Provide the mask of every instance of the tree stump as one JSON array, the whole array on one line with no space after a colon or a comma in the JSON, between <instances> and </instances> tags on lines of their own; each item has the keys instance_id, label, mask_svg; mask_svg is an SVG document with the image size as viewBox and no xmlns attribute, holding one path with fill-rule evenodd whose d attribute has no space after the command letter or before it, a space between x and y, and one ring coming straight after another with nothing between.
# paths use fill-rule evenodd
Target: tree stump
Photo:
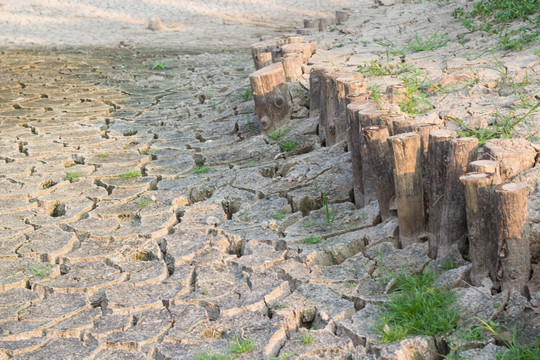
<instances>
[{"instance_id":1,"label":"tree stump","mask_svg":"<svg viewBox=\"0 0 540 360\"><path fill-rule=\"evenodd\" d=\"M513 289L519 291L522 295L526 295L526 284L529 280L530 268L529 229L528 220L528 190L526 184L514 182L496 186L497 202L497 210L499 226L498 247L498 261L497 276L501 282L502 290L509 290Z\"/></svg>"},{"instance_id":2,"label":"tree stump","mask_svg":"<svg viewBox=\"0 0 540 360\"><path fill-rule=\"evenodd\" d=\"M419 241L425 234L425 224L423 204L422 169L422 152L420 135L416 133L404 133L387 138L391 145L394 168L394 180L399 229L399 238L402 248Z\"/></svg>"},{"instance_id":3,"label":"tree stump","mask_svg":"<svg viewBox=\"0 0 540 360\"><path fill-rule=\"evenodd\" d=\"M307 62L313 53L313 48L311 43L288 43L290 44L285 44L280 47L282 57L292 53L301 55L303 64Z\"/></svg>"},{"instance_id":4,"label":"tree stump","mask_svg":"<svg viewBox=\"0 0 540 360\"><path fill-rule=\"evenodd\" d=\"M296 82L302 75L302 59L301 55L292 53L284 56L281 61L282 61L283 67L287 81L290 82Z\"/></svg>"},{"instance_id":5,"label":"tree stump","mask_svg":"<svg viewBox=\"0 0 540 360\"><path fill-rule=\"evenodd\" d=\"M440 258L444 257L454 248L458 249L462 254L466 253L467 241L467 220L466 216L464 188L459 178L466 174L468 164L472 161L476 159L478 143L477 137L451 139L448 154L448 163L446 171L445 191L444 193L440 226L440 234L439 243L437 249L437 257Z\"/></svg>"},{"instance_id":6,"label":"tree stump","mask_svg":"<svg viewBox=\"0 0 540 360\"><path fill-rule=\"evenodd\" d=\"M285 74L281 63L275 63L250 74L250 81L254 99L256 111L258 116L261 132L265 135L280 127L289 120L291 105L291 101L286 82Z\"/></svg>"},{"instance_id":7,"label":"tree stump","mask_svg":"<svg viewBox=\"0 0 540 360\"><path fill-rule=\"evenodd\" d=\"M467 169L471 172L480 172L491 173L495 174L495 178L493 180L493 185L497 185L501 183L500 170L500 166L499 162L491 160L478 160L470 163Z\"/></svg>"},{"instance_id":8,"label":"tree stump","mask_svg":"<svg viewBox=\"0 0 540 360\"><path fill-rule=\"evenodd\" d=\"M310 92L309 90L310 98L309 114L311 118L312 117L320 115L321 92L321 88L323 83L323 73L326 69L323 67L313 67L310 72L310 79L309 77L310 84Z\"/></svg>"},{"instance_id":9,"label":"tree stump","mask_svg":"<svg viewBox=\"0 0 540 360\"><path fill-rule=\"evenodd\" d=\"M411 129L413 125L417 124L417 121L414 119L398 119L392 121L392 131L393 135L397 135L402 133L411 132Z\"/></svg>"},{"instance_id":10,"label":"tree stump","mask_svg":"<svg viewBox=\"0 0 540 360\"><path fill-rule=\"evenodd\" d=\"M273 62L274 58L273 52L275 52L277 48L276 42L272 40L268 40L266 41L262 41L251 45L252 56L256 70L258 70L264 67L269 65Z\"/></svg>"},{"instance_id":11,"label":"tree stump","mask_svg":"<svg viewBox=\"0 0 540 360\"><path fill-rule=\"evenodd\" d=\"M373 102L369 101L355 102L347 105L347 119L349 130L349 134L348 147L351 154L353 178L353 187L355 203L357 207L363 207L368 203L369 195L369 189L373 189L372 182L370 179L370 171L369 162L367 156L367 148L365 148L365 141L361 135L361 130L362 126L376 125L381 123L380 114Z\"/></svg>"},{"instance_id":12,"label":"tree stump","mask_svg":"<svg viewBox=\"0 0 540 360\"><path fill-rule=\"evenodd\" d=\"M390 202L395 196L395 191L393 177L393 161L390 146L387 140L389 136L388 128L383 124L378 126L371 126L364 128L362 132L366 142L368 156L377 195L381 216L383 221L397 214L390 209Z\"/></svg>"},{"instance_id":13,"label":"tree stump","mask_svg":"<svg viewBox=\"0 0 540 360\"><path fill-rule=\"evenodd\" d=\"M460 177L460 180L464 186L466 205L466 211L469 245L469 255L472 263L471 278L472 285L481 286L484 279L489 278L496 282L497 250L498 250L496 214L496 199L493 185L496 178L495 173L478 172L474 172Z\"/></svg>"},{"instance_id":14,"label":"tree stump","mask_svg":"<svg viewBox=\"0 0 540 360\"><path fill-rule=\"evenodd\" d=\"M446 183L446 173L448 162L448 155L450 144L450 140L458 136L455 131L440 129L430 131L429 138L429 151L427 159L428 179L429 186L428 197L428 242L429 240L428 255L432 258L436 258L440 235L440 226L443 201Z\"/></svg>"}]
</instances>

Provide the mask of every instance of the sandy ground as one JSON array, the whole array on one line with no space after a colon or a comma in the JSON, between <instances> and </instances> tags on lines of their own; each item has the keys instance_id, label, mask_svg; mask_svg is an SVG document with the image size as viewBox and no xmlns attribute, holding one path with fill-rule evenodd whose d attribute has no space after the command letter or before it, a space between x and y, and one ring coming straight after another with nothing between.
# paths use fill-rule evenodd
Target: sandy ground
<instances>
[{"instance_id":1,"label":"sandy ground","mask_svg":"<svg viewBox=\"0 0 540 360\"><path fill-rule=\"evenodd\" d=\"M254 0L209 0L203 1L177 0L41 0L5 0L0 3L0 46L26 45L117 46L121 41L135 45L208 50L214 50L248 46L261 36L293 31L294 27L301 26L303 19L307 17L319 17L332 15L336 9L354 5L358 6L359 1L343 0L282 0L276 1ZM158 16L162 21L164 27L156 31L149 30L149 23L152 16Z\"/></svg>"}]
</instances>

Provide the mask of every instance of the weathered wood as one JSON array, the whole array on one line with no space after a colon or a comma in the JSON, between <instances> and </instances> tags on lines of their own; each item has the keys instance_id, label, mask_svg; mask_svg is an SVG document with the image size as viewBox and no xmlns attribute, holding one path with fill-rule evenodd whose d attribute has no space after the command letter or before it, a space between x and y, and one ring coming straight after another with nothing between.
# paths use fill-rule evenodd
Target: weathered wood
<instances>
[{"instance_id":1,"label":"weathered wood","mask_svg":"<svg viewBox=\"0 0 540 360\"><path fill-rule=\"evenodd\" d=\"M301 55L292 53L284 56L281 61L282 61L283 66L286 78L288 82L296 82L302 75L302 59Z\"/></svg>"},{"instance_id":2,"label":"weathered wood","mask_svg":"<svg viewBox=\"0 0 540 360\"><path fill-rule=\"evenodd\" d=\"M501 283L502 290L518 290L522 295L526 295L526 284L529 280L530 270L529 228L528 221L528 190L526 184L514 182L496 186L497 202L497 212L499 225L498 230L498 257L497 276Z\"/></svg>"},{"instance_id":3,"label":"weathered wood","mask_svg":"<svg viewBox=\"0 0 540 360\"><path fill-rule=\"evenodd\" d=\"M362 126L376 125L381 123L380 113L377 109L375 104L371 101L363 101L351 103L347 106L347 119L349 130L349 136L348 147L351 154L352 163L354 199L357 206L362 207L369 203L370 197L370 189L374 189L370 176L370 168L367 156L367 149L365 146L365 140L361 135Z\"/></svg>"},{"instance_id":4,"label":"weathered wood","mask_svg":"<svg viewBox=\"0 0 540 360\"><path fill-rule=\"evenodd\" d=\"M440 225L442 212L442 208L446 182L446 173L448 162L448 155L450 144L450 140L457 137L457 132L449 130L438 129L430 132L429 139L429 151L427 160L428 178L429 187L428 196L428 255L432 258L436 258L440 235Z\"/></svg>"},{"instance_id":5,"label":"weathered wood","mask_svg":"<svg viewBox=\"0 0 540 360\"><path fill-rule=\"evenodd\" d=\"M459 250L462 254L466 253L467 241L467 221L466 217L464 188L459 178L467 173L467 167L470 162L476 159L478 144L478 139L474 137L451 139L448 154L448 163L446 171L446 182L441 215L439 243L437 249L437 257L440 258L444 257L454 248Z\"/></svg>"},{"instance_id":6,"label":"weathered wood","mask_svg":"<svg viewBox=\"0 0 540 360\"><path fill-rule=\"evenodd\" d=\"M347 132L346 109L347 102L346 97L347 93L347 89L355 90L359 88L357 82L363 79L362 74L354 72L334 71L329 70L323 73L324 85L323 98L320 100L326 104L321 109L320 127L324 124L326 130L325 142L326 146L330 146L338 142L347 138ZM355 83L350 86L346 86L349 83Z\"/></svg>"},{"instance_id":7,"label":"weathered wood","mask_svg":"<svg viewBox=\"0 0 540 360\"><path fill-rule=\"evenodd\" d=\"M417 124L417 121L414 119L397 119L392 122L393 135L397 135L402 133L411 132L411 129L413 125Z\"/></svg>"},{"instance_id":8,"label":"weathered wood","mask_svg":"<svg viewBox=\"0 0 540 360\"><path fill-rule=\"evenodd\" d=\"M323 67L313 67L310 71L310 76L309 80L310 82L310 102L309 113L310 117L312 117L320 115L321 92L321 88L323 83L323 73L326 69Z\"/></svg>"},{"instance_id":9,"label":"weathered wood","mask_svg":"<svg viewBox=\"0 0 540 360\"><path fill-rule=\"evenodd\" d=\"M491 173L495 174L495 178L493 180L493 184L496 185L500 184L502 181L500 175L500 165L498 161L490 160L479 160L470 162L468 168L469 172L482 172Z\"/></svg>"},{"instance_id":10,"label":"weathered wood","mask_svg":"<svg viewBox=\"0 0 540 360\"><path fill-rule=\"evenodd\" d=\"M271 40L262 41L251 45L251 50L254 63L256 70L260 69L271 64L273 60L273 52L277 47L276 41ZM267 62L270 61L270 63Z\"/></svg>"},{"instance_id":11,"label":"weathered wood","mask_svg":"<svg viewBox=\"0 0 540 360\"><path fill-rule=\"evenodd\" d=\"M388 128L383 124L378 126L371 126L364 128L362 132L366 142L368 157L372 173L381 215L383 221L397 214L390 209L390 201L394 198L395 194L393 175L393 161L390 146L387 140L389 136Z\"/></svg>"},{"instance_id":12,"label":"weathered wood","mask_svg":"<svg viewBox=\"0 0 540 360\"><path fill-rule=\"evenodd\" d=\"M291 101L286 82L285 74L281 63L276 63L250 74L250 81L254 99L256 111L259 119L259 123L261 131L265 135L280 127L289 120L291 107Z\"/></svg>"},{"instance_id":13,"label":"weathered wood","mask_svg":"<svg viewBox=\"0 0 540 360\"><path fill-rule=\"evenodd\" d=\"M321 70L320 79L320 101L319 103L320 113L318 125L319 131L319 137L322 145L327 146L328 130L328 122L333 121L333 117L335 113L335 109L337 106L335 86L335 83L328 78L336 71L336 68L326 68Z\"/></svg>"},{"instance_id":14,"label":"weathered wood","mask_svg":"<svg viewBox=\"0 0 540 360\"><path fill-rule=\"evenodd\" d=\"M466 211L469 245L469 255L472 263L471 278L471 283L476 286L481 286L484 279L491 278L494 282L496 278L497 254L498 244L497 240L496 207L496 199L493 185L496 176L494 173L478 172L474 172L460 177L460 180L464 186L464 190L466 203Z\"/></svg>"},{"instance_id":15,"label":"weathered wood","mask_svg":"<svg viewBox=\"0 0 540 360\"><path fill-rule=\"evenodd\" d=\"M418 241L425 236L425 224L423 204L422 171L422 152L420 135L416 133L404 133L387 138L391 145L394 168L394 179L399 228L399 239L400 243L403 248Z\"/></svg>"},{"instance_id":16,"label":"weathered wood","mask_svg":"<svg viewBox=\"0 0 540 360\"><path fill-rule=\"evenodd\" d=\"M277 42L277 45L280 46L287 44L298 43L302 43L304 42L304 38L300 36L291 36L281 39L280 38Z\"/></svg>"},{"instance_id":17,"label":"weathered wood","mask_svg":"<svg viewBox=\"0 0 540 360\"><path fill-rule=\"evenodd\" d=\"M289 44L285 44L280 47L282 57L292 53L301 55L303 64L307 62L313 53L312 43L291 43Z\"/></svg>"}]
</instances>

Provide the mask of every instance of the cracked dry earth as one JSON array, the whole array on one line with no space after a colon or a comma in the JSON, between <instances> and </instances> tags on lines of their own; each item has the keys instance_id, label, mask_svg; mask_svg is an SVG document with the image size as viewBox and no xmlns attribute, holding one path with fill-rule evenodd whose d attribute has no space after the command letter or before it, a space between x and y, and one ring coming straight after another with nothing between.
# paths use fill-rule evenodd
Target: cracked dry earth
<instances>
[{"instance_id":1,"label":"cracked dry earth","mask_svg":"<svg viewBox=\"0 0 540 360\"><path fill-rule=\"evenodd\" d=\"M127 41L119 47L4 49L0 57L0 116L0 359L197 359L197 353L226 354L233 338L253 339L254 350L237 359L264 359L289 353L291 359L394 359L407 355L407 348L426 348L437 355L433 338L421 337L381 346L373 326L388 289L375 279L381 276L381 260L389 271L421 271L430 263L424 242L398 250L391 245L397 230L397 218L381 222L377 202L358 210L351 200L352 176L350 157L343 144L320 148L315 120L304 106L305 86L288 84L293 98L293 122L282 140L296 139L299 147L283 154L278 143L260 135L252 100L243 99L253 65L248 49L214 54L186 54L179 50L130 46ZM385 59L384 50L372 43L360 45L358 39L371 39L383 29L387 12L394 22L418 17L415 9L404 6L374 8L364 16L372 19L372 27L341 26L342 33L314 33L320 47L311 61L354 68L375 58ZM518 318L525 305L521 296L492 295L487 288L457 288L460 313L488 319L508 304ZM447 56L444 49L434 55L406 56L439 78L461 69L462 58L439 61ZM476 86L488 100L463 107L461 93L451 94L450 115L479 114L494 110L482 82ZM459 287L471 265L461 260L439 280ZM502 59L510 68L524 58L533 70L538 68L538 61L519 54ZM323 191L332 204L330 218L317 201ZM389 36L406 37L397 25L387 29ZM155 61L164 62L165 70L151 70ZM308 330L314 336L309 344L301 343ZM475 37L468 46L474 48L485 40ZM481 81L494 82L487 69ZM483 100L472 91L466 95L475 101ZM433 56L437 61L426 62L424 56Z\"/></svg>"},{"instance_id":2,"label":"cracked dry earth","mask_svg":"<svg viewBox=\"0 0 540 360\"><path fill-rule=\"evenodd\" d=\"M353 350L351 338L336 334L336 322L350 318L361 301L356 289L367 284L376 263L361 252L365 245L378 243L393 236L397 221L370 227L378 221L376 204L358 211L348 199L338 199L350 185L350 159L342 147L315 149L319 138L311 131L313 120L298 121L299 128L290 133L305 140L295 156L284 157L276 143L268 143L255 127L253 103L241 98L252 64L247 54L185 55L172 52L148 53L128 49L102 50L7 50L3 52L1 97L8 100L1 109L0 244L0 358L31 359L194 359L197 353L226 351L233 336L253 339L255 350L242 358L264 360L281 352L303 354L307 358L336 359ZM317 194L318 187L325 188L331 198L343 202L335 205L336 219L329 227L321 209L304 217L295 209L307 193ZM303 346L298 337L312 326L317 334L312 344ZM312 234L325 237L324 246L304 244L304 238ZM155 58L168 65L164 71L150 71ZM297 104L296 114L300 116L308 110Z\"/></svg>"}]
</instances>

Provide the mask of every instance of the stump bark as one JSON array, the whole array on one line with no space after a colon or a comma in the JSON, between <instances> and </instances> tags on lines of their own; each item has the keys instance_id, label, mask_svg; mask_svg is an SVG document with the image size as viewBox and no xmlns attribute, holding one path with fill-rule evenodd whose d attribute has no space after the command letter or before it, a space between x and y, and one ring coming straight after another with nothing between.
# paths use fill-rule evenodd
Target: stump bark
<instances>
[{"instance_id":1,"label":"stump bark","mask_svg":"<svg viewBox=\"0 0 540 360\"><path fill-rule=\"evenodd\" d=\"M440 224L440 234L439 243L437 247L437 258L445 257L454 247L462 253L466 253L467 239L467 220L466 216L464 187L459 178L466 174L468 164L472 161L476 159L478 143L477 137L451 139L448 154L448 163L446 171L446 181L442 207L442 216Z\"/></svg>"},{"instance_id":2,"label":"stump bark","mask_svg":"<svg viewBox=\"0 0 540 360\"><path fill-rule=\"evenodd\" d=\"M509 290L513 289L519 291L522 295L526 295L526 283L528 282L530 273L530 259L529 236L528 213L527 205L528 199L528 190L526 184L514 182L496 186L497 202L497 210L499 225L498 234L498 258L497 277L501 282L502 290Z\"/></svg>"},{"instance_id":3,"label":"stump bark","mask_svg":"<svg viewBox=\"0 0 540 360\"><path fill-rule=\"evenodd\" d=\"M428 255L432 258L436 258L440 235L440 226L441 220L443 199L445 190L446 180L446 171L448 163L448 155L450 144L450 140L456 137L457 133L454 131L440 129L431 131L429 135L429 150L427 162L429 188L428 197L428 242L429 240Z\"/></svg>"},{"instance_id":4,"label":"stump bark","mask_svg":"<svg viewBox=\"0 0 540 360\"><path fill-rule=\"evenodd\" d=\"M302 75L302 59L301 55L297 54L286 54L282 59L283 68L285 73L286 78L288 82L296 82Z\"/></svg>"},{"instance_id":5,"label":"stump bark","mask_svg":"<svg viewBox=\"0 0 540 360\"><path fill-rule=\"evenodd\" d=\"M498 161L490 160L478 160L470 163L468 170L471 172L480 172L491 173L495 174L493 181L493 185L497 185L501 183L500 170L500 165Z\"/></svg>"},{"instance_id":6,"label":"stump bark","mask_svg":"<svg viewBox=\"0 0 540 360\"><path fill-rule=\"evenodd\" d=\"M390 204L395 196L393 173L393 164L390 146L387 140L389 136L388 128L383 124L378 126L370 126L363 129L363 133L366 143L369 162L371 166L372 176L374 183L382 219L383 221L391 217L396 215L395 212L390 210Z\"/></svg>"},{"instance_id":7,"label":"stump bark","mask_svg":"<svg viewBox=\"0 0 540 360\"><path fill-rule=\"evenodd\" d=\"M281 63L276 63L259 70L250 75L250 81L254 99L256 111L258 116L261 132L265 135L280 127L289 120L291 105L291 101L287 87L285 74Z\"/></svg>"},{"instance_id":8,"label":"stump bark","mask_svg":"<svg viewBox=\"0 0 540 360\"><path fill-rule=\"evenodd\" d=\"M365 145L365 141L361 135L361 129L366 126L377 125L381 123L381 113L377 110L376 105L368 101L350 103L347 107L347 119L349 130L349 134L348 147L351 154L353 178L353 187L355 203L357 207L362 207L369 203L369 191L374 188L370 179L370 168Z\"/></svg>"},{"instance_id":9,"label":"stump bark","mask_svg":"<svg viewBox=\"0 0 540 360\"><path fill-rule=\"evenodd\" d=\"M273 62L274 58L274 54L277 50L277 42L270 40L262 41L251 45L252 56L254 61L255 69L258 70L264 67L269 65Z\"/></svg>"},{"instance_id":10,"label":"stump bark","mask_svg":"<svg viewBox=\"0 0 540 360\"><path fill-rule=\"evenodd\" d=\"M484 279L489 278L496 282L497 251L498 247L497 235L496 208L496 200L494 187L496 178L495 173L479 172L474 172L460 177L460 180L464 186L466 205L466 211L469 245L469 255L472 263L471 278L471 283L476 286L481 286Z\"/></svg>"},{"instance_id":11,"label":"stump bark","mask_svg":"<svg viewBox=\"0 0 540 360\"><path fill-rule=\"evenodd\" d=\"M396 202L398 215L399 233L399 237L400 243L403 248L411 244L418 242L425 234L425 225L423 203L422 172L422 153L420 135L416 133L404 133L387 138L391 145L394 168L394 178Z\"/></svg>"}]
</instances>

